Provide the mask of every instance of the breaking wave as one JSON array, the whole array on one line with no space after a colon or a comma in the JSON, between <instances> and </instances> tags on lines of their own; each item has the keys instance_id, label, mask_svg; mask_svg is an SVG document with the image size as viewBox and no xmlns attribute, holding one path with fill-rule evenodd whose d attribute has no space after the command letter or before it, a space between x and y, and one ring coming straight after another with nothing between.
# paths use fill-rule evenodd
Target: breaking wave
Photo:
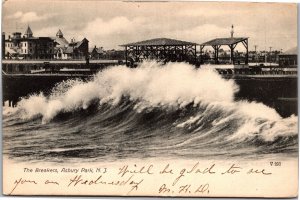
<instances>
[{"instance_id":1,"label":"breaking wave","mask_svg":"<svg viewBox=\"0 0 300 200\"><path fill-rule=\"evenodd\" d=\"M91 81L70 80L59 83L52 91L50 97L42 94L34 94L22 99L14 110L3 109L4 118L14 117L19 119L23 123L42 120L42 123L35 123L35 126L62 126L61 133L72 134L68 129L77 131L86 123L86 129L81 131L89 138L101 138L101 142L113 149L119 149L121 144L122 154L126 150L132 152L134 148L147 152L166 152L170 153L170 149L179 151L171 151L177 155L191 155L228 154L237 155L259 153L271 153L295 151L297 142L297 127L298 117L293 115L287 118L283 118L273 109L261 103L244 101L234 101L234 95L239 89L233 80L226 80L213 70L205 69L197 69L190 65L183 63L171 63L164 65L154 62L144 62L137 68L128 68L124 66L111 67L95 75ZM100 148L98 143L91 147L91 140L87 145L94 151ZM55 148L66 148L62 145L55 144ZM104 156L107 149L102 149L100 154ZM92 154L87 151L87 155Z\"/></svg>"}]
</instances>

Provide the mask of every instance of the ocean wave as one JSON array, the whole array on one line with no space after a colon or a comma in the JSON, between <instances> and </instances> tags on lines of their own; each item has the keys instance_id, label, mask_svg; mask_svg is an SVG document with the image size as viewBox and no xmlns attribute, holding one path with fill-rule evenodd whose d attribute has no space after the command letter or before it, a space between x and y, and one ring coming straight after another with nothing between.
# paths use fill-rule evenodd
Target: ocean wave
<instances>
[{"instance_id":1,"label":"ocean wave","mask_svg":"<svg viewBox=\"0 0 300 200\"><path fill-rule=\"evenodd\" d=\"M184 63L171 63L164 66L155 62L144 62L140 67L133 69L122 66L112 67L95 75L92 81L86 82L72 80L63 82L55 87L51 95L47 97L42 94L32 95L21 100L18 104L18 109L23 112L22 118L30 118L38 116L42 116L44 122L48 122L60 112L69 112L81 109L86 109L90 104L96 100L101 104L108 103L115 105L119 103L122 97L127 97L132 101L138 102L135 107L138 112L146 108L157 107L183 107L188 104L193 103L196 105L202 102L229 102L233 101L234 93L238 91L238 86L231 80L224 80L215 72L211 70L196 69L192 66Z\"/></svg>"},{"instance_id":2,"label":"ocean wave","mask_svg":"<svg viewBox=\"0 0 300 200\"><path fill-rule=\"evenodd\" d=\"M238 148L242 145L249 146L261 146L277 144L284 146L294 145L297 137L297 127L298 117L293 115L287 118L283 118L273 109L259 102L235 101L234 96L239 89L233 80L224 80L215 70L205 69L197 69L186 63L169 63L164 65L154 62L144 62L137 68L128 68L124 66L117 66L111 67L95 75L92 80L86 82L79 80L70 80L62 82L52 89L51 95L47 96L41 93L28 96L20 101L12 112L21 119L26 120L42 119L43 124L49 123L63 114L79 113L81 116L86 109L95 114L89 116L89 129L95 132L105 132L113 138L124 132L132 134L129 142L136 142L139 138L142 142L146 138L150 138L157 134L166 134L160 137L166 137L168 144L160 147L161 149L177 147L197 149L224 148ZM153 144L147 147L158 149L162 140L152 140ZM80 117L75 115L76 123L80 124ZM74 120L70 120L70 129L74 124ZM276 150L279 146L274 146L270 149Z\"/></svg>"}]
</instances>

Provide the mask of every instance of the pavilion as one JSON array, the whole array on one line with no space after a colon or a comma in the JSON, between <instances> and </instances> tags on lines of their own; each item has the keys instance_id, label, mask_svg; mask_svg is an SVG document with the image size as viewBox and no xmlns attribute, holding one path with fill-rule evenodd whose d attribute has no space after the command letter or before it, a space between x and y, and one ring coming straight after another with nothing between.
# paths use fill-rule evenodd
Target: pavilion
<instances>
[{"instance_id":1,"label":"pavilion","mask_svg":"<svg viewBox=\"0 0 300 200\"><path fill-rule=\"evenodd\" d=\"M125 47L125 55L126 63L130 62L131 66L136 62L140 62L146 59L155 59L159 61L166 62L180 62L184 61L192 64L196 64L197 58L196 47L198 44L191 42L184 41L166 38L157 38L133 43L121 45L121 46Z\"/></svg>"},{"instance_id":2,"label":"pavilion","mask_svg":"<svg viewBox=\"0 0 300 200\"><path fill-rule=\"evenodd\" d=\"M224 45L229 46L231 54L230 59L232 64L234 64L235 60L234 54L234 50L237 45L237 44L242 43L246 49L245 64L248 64L248 37L232 37L228 38L217 38L204 43L200 44L200 56L202 61L202 57L203 49L205 46L209 46L213 47L214 51L214 58L215 64L218 64L219 62L219 51L220 47Z\"/></svg>"}]
</instances>

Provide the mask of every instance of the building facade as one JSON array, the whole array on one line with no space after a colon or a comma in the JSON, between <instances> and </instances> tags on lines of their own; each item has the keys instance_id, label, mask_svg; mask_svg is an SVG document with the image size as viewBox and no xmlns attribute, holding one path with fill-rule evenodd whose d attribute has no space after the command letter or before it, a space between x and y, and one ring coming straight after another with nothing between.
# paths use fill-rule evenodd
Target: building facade
<instances>
[{"instance_id":1,"label":"building facade","mask_svg":"<svg viewBox=\"0 0 300 200\"><path fill-rule=\"evenodd\" d=\"M98 49L95 45L93 49L90 49L92 50L88 53L90 53L90 58L93 59L99 59L103 58L104 52L103 47L98 47Z\"/></svg>"},{"instance_id":2,"label":"building facade","mask_svg":"<svg viewBox=\"0 0 300 200\"><path fill-rule=\"evenodd\" d=\"M70 43L65 39L63 34L61 30L58 30L56 37L34 37L33 33L29 25L23 35L19 32L15 32L11 35L8 36L8 39L5 39L5 34L2 34L2 40L4 37L4 46L1 48L4 48L4 59L86 59L89 54L88 49L88 45L89 41L85 38L82 40L77 42L73 39Z\"/></svg>"},{"instance_id":3,"label":"building facade","mask_svg":"<svg viewBox=\"0 0 300 200\"><path fill-rule=\"evenodd\" d=\"M23 36L20 32L15 32L5 40L5 58L8 59L49 59L53 58L54 52L55 43L54 40L49 37L34 37L31 28L28 26L26 31Z\"/></svg>"},{"instance_id":4,"label":"building facade","mask_svg":"<svg viewBox=\"0 0 300 200\"><path fill-rule=\"evenodd\" d=\"M293 47L295 48L290 49L285 52L281 54L279 54L279 66L284 67L288 67L297 68L297 56L298 58L297 53L298 55L297 47Z\"/></svg>"},{"instance_id":5,"label":"building facade","mask_svg":"<svg viewBox=\"0 0 300 200\"><path fill-rule=\"evenodd\" d=\"M79 60L85 59L88 57L89 53L89 42L85 37L83 40L79 41L75 41L75 39L72 39L71 42L69 42L65 39L63 34L61 30L60 29L57 33L55 38L53 38L56 44L55 48L55 52L54 57L56 59L81 59Z\"/></svg>"}]
</instances>

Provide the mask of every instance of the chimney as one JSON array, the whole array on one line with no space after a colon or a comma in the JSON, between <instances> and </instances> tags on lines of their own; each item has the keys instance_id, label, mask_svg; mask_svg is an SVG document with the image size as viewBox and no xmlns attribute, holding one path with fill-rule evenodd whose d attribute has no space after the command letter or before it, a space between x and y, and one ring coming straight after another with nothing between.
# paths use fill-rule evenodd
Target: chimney
<instances>
[{"instance_id":1,"label":"chimney","mask_svg":"<svg viewBox=\"0 0 300 200\"><path fill-rule=\"evenodd\" d=\"M232 24L231 30L230 34L231 32L231 38L233 38L234 30L234 26Z\"/></svg>"}]
</instances>

